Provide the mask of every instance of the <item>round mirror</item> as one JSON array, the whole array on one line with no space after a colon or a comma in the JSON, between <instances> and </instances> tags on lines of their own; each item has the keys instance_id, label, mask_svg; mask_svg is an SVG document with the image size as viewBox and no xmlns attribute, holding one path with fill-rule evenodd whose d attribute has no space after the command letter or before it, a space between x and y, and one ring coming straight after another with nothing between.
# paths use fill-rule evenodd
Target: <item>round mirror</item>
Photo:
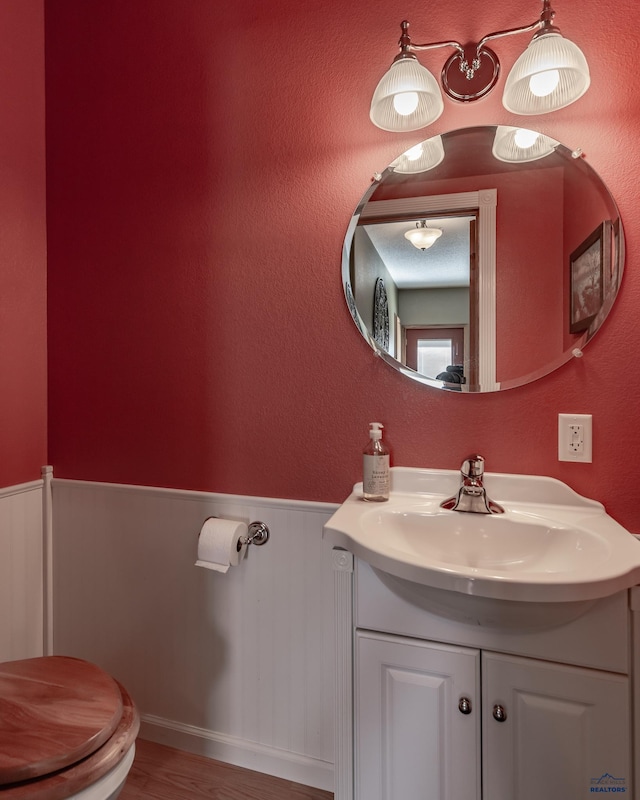
<instances>
[{"instance_id":1,"label":"round mirror","mask_svg":"<svg viewBox=\"0 0 640 800\"><path fill-rule=\"evenodd\" d=\"M402 373L427 385L459 392L489 392L523 385L550 372L578 355L608 315L617 294L624 263L624 238L618 211L606 186L580 154L537 132L502 126L484 126L453 131L425 141L399 156L365 193L349 225L343 249L343 280L347 303L357 327L377 353Z\"/></svg>"}]
</instances>

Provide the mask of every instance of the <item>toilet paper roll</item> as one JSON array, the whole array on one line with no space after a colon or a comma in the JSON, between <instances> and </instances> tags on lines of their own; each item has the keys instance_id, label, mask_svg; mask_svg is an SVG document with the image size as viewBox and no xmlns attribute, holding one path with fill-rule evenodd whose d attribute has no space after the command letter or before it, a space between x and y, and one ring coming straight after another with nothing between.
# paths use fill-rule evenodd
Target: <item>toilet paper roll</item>
<instances>
[{"instance_id":1,"label":"toilet paper roll","mask_svg":"<svg viewBox=\"0 0 640 800\"><path fill-rule=\"evenodd\" d=\"M196 566L226 573L230 566L237 566L245 555L248 530L247 525L242 522L211 517L205 520L200 532L198 541Z\"/></svg>"}]
</instances>

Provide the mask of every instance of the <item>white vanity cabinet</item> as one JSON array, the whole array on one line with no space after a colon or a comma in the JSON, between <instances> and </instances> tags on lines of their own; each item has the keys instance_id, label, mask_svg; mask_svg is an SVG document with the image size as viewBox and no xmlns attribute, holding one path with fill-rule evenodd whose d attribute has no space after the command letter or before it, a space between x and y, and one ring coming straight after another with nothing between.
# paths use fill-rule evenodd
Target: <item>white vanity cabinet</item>
<instances>
[{"instance_id":1,"label":"white vanity cabinet","mask_svg":"<svg viewBox=\"0 0 640 800\"><path fill-rule=\"evenodd\" d=\"M366 563L353 559L354 571L347 580L349 557L343 558L341 582L336 583L342 643L338 640L338 683L342 685L336 766L336 800L540 800L573 800L613 793L633 798L632 751L633 717L632 709L629 591L600 600L575 620L529 630L489 628L439 616L404 596ZM353 717L344 705L350 701Z\"/></svg>"},{"instance_id":2,"label":"white vanity cabinet","mask_svg":"<svg viewBox=\"0 0 640 800\"><path fill-rule=\"evenodd\" d=\"M467 648L454 647L357 630L355 657L355 797L359 800L438 798L479 799L480 764L478 743L480 734L480 651Z\"/></svg>"},{"instance_id":3,"label":"white vanity cabinet","mask_svg":"<svg viewBox=\"0 0 640 800\"><path fill-rule=\"evenodd\" d=\"M543 797L552 800L593 796L593 788L630 789L630 732L631 722L629 676L492 653L483 653L482 662L483 685L482 722L482 741L484 788L483 796L499 800L526 800Z\"/></svg>"},{"instance_id":4,"label":"white vanity cabinet","mask_svg":"<svg viewBox=\"0 0 640 800\"><path fill-rule=\"evenodd\" d=\"M628 730L623 721L629 717L628 677L615 674L369 632L356 631L355 730L355 783L357 800L423 800L476 800L482 797L498 800L560 799L586 797L594 781L607 773L616 776L628 774Z\"/></svg>"}]
</instances>

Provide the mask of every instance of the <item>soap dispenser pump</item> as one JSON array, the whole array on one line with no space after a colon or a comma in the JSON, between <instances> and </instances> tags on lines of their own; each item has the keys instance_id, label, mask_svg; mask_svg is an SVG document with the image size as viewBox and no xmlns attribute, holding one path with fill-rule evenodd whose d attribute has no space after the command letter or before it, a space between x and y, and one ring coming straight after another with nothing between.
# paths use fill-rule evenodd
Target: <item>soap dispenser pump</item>
<instances>
[{"instance_id":1,"label":"soap dispenser pump","mask_svg":"<svg viewBox=\"0 0 640 800\"><path fill-rule=\"evenodd\" d=\"M380 423L374 422L370 424L369 441L363 453L363 498L368 501L385 501L389 499L390 483L390 452L388 448L382 441L382 430L384 426Z\"/></svg>"}]
</instances>

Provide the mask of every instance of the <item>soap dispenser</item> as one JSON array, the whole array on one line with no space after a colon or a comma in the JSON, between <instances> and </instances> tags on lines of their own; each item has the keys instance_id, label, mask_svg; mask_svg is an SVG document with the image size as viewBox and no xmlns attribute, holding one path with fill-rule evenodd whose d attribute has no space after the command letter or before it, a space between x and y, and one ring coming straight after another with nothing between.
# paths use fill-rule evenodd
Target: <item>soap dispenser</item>
<instances>
[{"instance_id":1,"label":"soap dispenser","mask_svg":"<svg viewBox=\"0 0 640 800\"><path fill-rule=\"evenodd\" d=\"M369 441L363 453L363 499L369 501L385 501L389 499L390 483L390 451L382 441L382 430L384 426L380 423L374 422L370 424Z\"/></svg>"}]
</instances>

